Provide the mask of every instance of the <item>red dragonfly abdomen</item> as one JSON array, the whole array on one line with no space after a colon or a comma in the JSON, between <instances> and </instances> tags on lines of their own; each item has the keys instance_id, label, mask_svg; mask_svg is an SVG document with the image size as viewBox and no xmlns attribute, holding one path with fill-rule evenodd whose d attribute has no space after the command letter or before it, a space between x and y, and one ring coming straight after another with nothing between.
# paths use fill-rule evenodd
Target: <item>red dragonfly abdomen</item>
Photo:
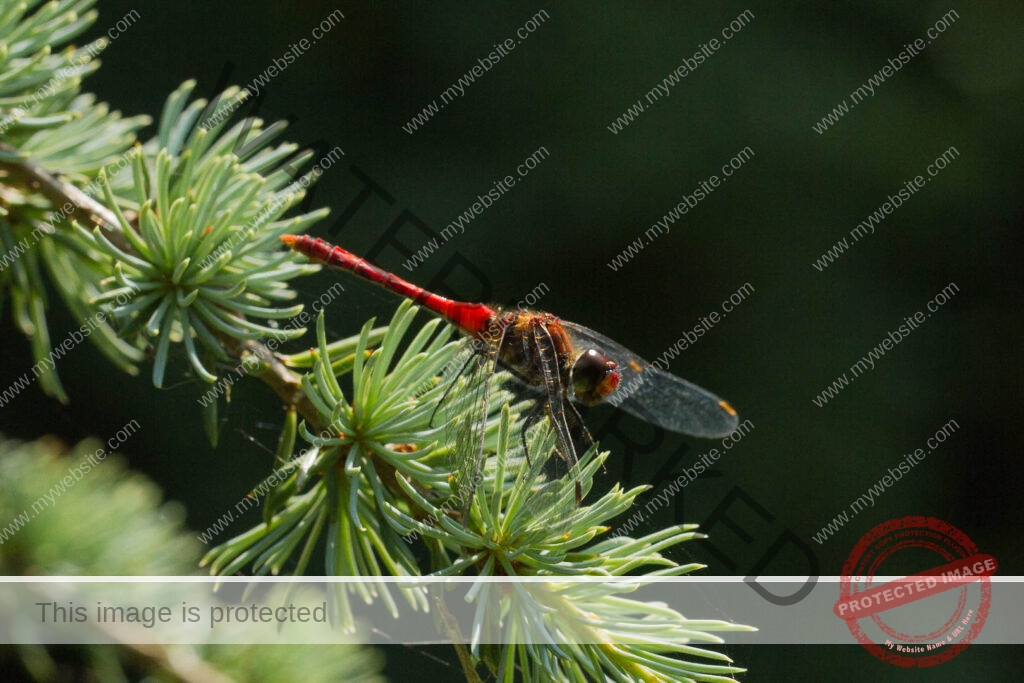
<instances>
[{"instance_id":1,"label":"red dragonfly abdomen","mask_svg":"<svg viewBox=\"0 0 1024 683\"><path fill-rule=\"evenodd\" d=\"M330 267L346 271L398 294L406 297L440 315L469 335L476 335L487 329L489 321L496 315L495 311L484 304L455 301L430 292L374 265L341 248L330 244L321 239L308 236L284 235L280 238L291 248Z\"/></svg>"}]
</instances>

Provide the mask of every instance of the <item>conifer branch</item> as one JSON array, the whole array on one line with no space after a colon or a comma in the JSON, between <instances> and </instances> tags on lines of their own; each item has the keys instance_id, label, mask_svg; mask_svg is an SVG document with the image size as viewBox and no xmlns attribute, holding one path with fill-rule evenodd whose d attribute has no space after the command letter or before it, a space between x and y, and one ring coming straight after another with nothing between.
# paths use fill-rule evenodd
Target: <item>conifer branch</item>
<instances>
[{"instance_id":1,"label":"conifer branch","mask_svg":"<svg viewBox=\"0 0 1024 683\"><path fill-rule=\"evenodd\" d=\"M11 161L19 156L17 150L6 143L0 142L0 170L6 171L20 177L25 189L39 192L57 208L70 203L86 211L74 214L91 225L102 230L107 237L119 245L126 244L119 234L117 217L108 208L72 184L63 181L26 157ZM6 184L1 176L0 184Z\"/></svg>"},{"instance_id":2,"label":"conifer branch","mask_svg":"<svg viewBox=\"0 0 1024 683\"><path fill-rule=\"evenodd\" d=\"M239 374L254 374L277 394L287 412L276 455L287 477L257 488L266 498L261 523L214 548L199 562L215 574L305 574L317 544L325 538L325 574L363 577L329 592L331 611L344 626L355 627L350 599L377 600L399 618L401 609L428 610L423 592L377 580L381 576L461 575L544 578L550 589L542 600L504 612L487 606L497 595L485 581L476 585L472 643L457 649L468 681L481 663L501 680L697 680L720 683L741 670L720 652L693 646L692 642L723 642L713 632L749 629L715 619L690 622L672 608L626 599L617 585L559 583L560 576L625 576L647 568L650 576L680 576L703 567L666 558L662 551L699 537L692 526L672 527L640 537L604 536L647 487L612 488L580 505L577 486L586 498L608 453L590 448L567 478L545 476L544 461L557 457L554 432L545 420L527 429L504 375L450 378L461 348L438 319L409 334L417 310L406 300L383 329L368 321L354 338L328 341L323 311L317 319L315 349L293 355L280 354L269 340L297 339L307 330L279 324L303 311L289 282L319 269L280 245L280 235L304 232L326 216L327 209L286 217L321 173L317 167L295 176L314 156L290 144L271 144L287 123L264 124L255 117L231 123L237 87L227 89L208 113L205 99L189 102L195 83L189 80L168 97L155 137L138 145L134 133L150 121L144 116L124 118L79 91L80 77L96 70L103 41L55 53L55 46L91 24L95 13L79 14L94 0L56 0L45 5L0 0L0 14L33 40L7 41L0 31L0 125L9 129L0 149L0 246L16 259L0 272L0 297L10 294L15 321L32 344L42 390L66 401L52 361L46 319L47 291L54 288L77 319L90 322L90 340L119 367L133 373L143 361L152 361L153 384L162 387L175 349L182 351L194 375L212 386L203 404L208 425L216 427L218 399L226 389L217 361L236 361ZM444 431L481 423L482 459L457 458ZM500 629L532 637L500 646L483 646ZM70 67L74 75L55 94L39 87ZM434 410L446 395L446 425L434 425ZM489 401L473 402L478 390L492 382ZM82 520L107 508L91 499ZM566 633L582 636L569 647L559 647ZM92 326L102 304L110 319ZM86 190L98 183L103 195L95 200ZM411 548L425 545L428 562Z\"/></svg>"},{"instance_id":3,"label":"conifer branch","mask_svg":"<svg viewBox=\"0 0 1024 683\"><path fill-rule=\"evenodd\" d=\"M69 203L86 210L81 214L75 214L100 230L107 239L126 251L133 252L132 248L121 233L118 220L111 210L70 183L64 181L27 158L16 161L5 160L0 156L0 170L5 170L22 179L25 189L39 192L55 206L63 206ZM250 356L259 360L262 370L254 375L266 384L277 394L285 408L293 407L312 425L319 426L316 410L302 389L300 377L284 364L279 355L271 350L260 339L238 339L226 334L217 334L218 338L225 346L232 358L240 362ZM5 143L0 143L0 151L9 159L17 155L16 151Z\"/></svg>"},{"instance_id":4,"label":"conifer branch","mask_svg":"<svg viewBox=\"0 0 1024 683\"><path fill-rule=\"evenodd\" d=\"M294 408L310 426L318 431L322 431L324 427L321 423L316 409L302 388L301 378L284 363L281 356L273 351L261 340L240 340L223 334L218 336L232 358L241 362L248 358L257 359L260 364L259 372L244 371L262 381L274 391L281 401L283 409Z\"/></svg>"}]
</instances>

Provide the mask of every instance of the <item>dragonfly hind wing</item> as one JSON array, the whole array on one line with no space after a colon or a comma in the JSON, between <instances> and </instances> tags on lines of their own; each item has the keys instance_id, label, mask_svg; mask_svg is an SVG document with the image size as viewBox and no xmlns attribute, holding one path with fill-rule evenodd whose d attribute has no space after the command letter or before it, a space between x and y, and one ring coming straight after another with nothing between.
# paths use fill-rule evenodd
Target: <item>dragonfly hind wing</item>
<instances>
[{"instance_id":1,"label":"dragonfly hind wing","mask_svg":"<svg viewBox=\"0 0 1024 683\"><path fill-rule=\"evenodd\" d=\"M473 352L467 344L466 352L471 353L459 377L454 380L451 391L447 392L441 412L445 421L445 439L448 450L450 497L447 502L449 509L458 510L465 525L471 503L482 475L486 431L492 393L490 379L493 362L484 355Z\"/></svg>"},{"instance_id":2,"label":"dragonfly hind wing","mask_svg":"<svg viewBox=\"0 0 1024 683\"><path fill-rule=\"evenodd\" d=\"M562 325L570 335L579 352L593 347L617 364L620 375L619 385L607 399L607 403L620 408L641 419L674 432L705 438L724 437L733 431L739 423L737 412L724 400L703 388L663 371L616 342L586 327L563 320Z\"/></svg>"},{"instance_id":3,"label":"dragonfly hind wing","mask_svg":"<svg viewBox=\"0 0 1024 683\"><path fill-rule=\"evenodd\" d=\"M703 438L721 438L735 430L739 422L737 412L726 401L696 385L651 366L646 372L639 373L632 379L643 384L633 384L634 390L629 392L630 384L622 383L616 393L623 391L616 404L615 393L608 401L633 415L671 431Z\"/></svg>"}]
</instances>

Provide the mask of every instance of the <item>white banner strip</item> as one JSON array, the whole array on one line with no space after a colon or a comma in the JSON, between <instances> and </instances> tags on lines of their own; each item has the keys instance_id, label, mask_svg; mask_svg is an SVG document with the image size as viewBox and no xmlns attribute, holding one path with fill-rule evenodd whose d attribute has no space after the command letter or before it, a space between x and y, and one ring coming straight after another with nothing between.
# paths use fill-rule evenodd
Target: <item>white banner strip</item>
<instances>
[{"instance_id":1,"label":"white banner strip","mask_svg":"<svg viewBox=\"0 0 1024 683\"><path fill-rule=\"evenodd\" d=\"M683 634L692 641L762 644L852 644L855 631L878 645L890 641L917 643L940 636L949 644L963 638L982 644L1024 644L1024 577L996 576L949 582L899 577L874 577L870 584L850 584L839 577L761 577L755 584L738 577L299 577L6 577L0 578L0 644L130 643L135 644L302 644L359 642L388 644L545 642L601 643L621 639L621 631ZM758 630L734 629L741 624Z\"/></svg>"}]
</instances>

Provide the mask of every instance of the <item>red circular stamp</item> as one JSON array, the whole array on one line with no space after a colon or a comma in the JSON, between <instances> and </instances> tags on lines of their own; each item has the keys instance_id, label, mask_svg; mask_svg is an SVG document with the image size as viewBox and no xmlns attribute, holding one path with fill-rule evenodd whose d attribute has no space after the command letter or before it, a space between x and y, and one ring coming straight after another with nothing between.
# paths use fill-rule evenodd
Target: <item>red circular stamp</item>
<instances>
[{"instance_id":1,"label":"red circular stamp","mask_svg":"<svg viewBox=\"0 0 1024 683\"><path fill-rule=\"evenodd\" d=\"M921 516L909 516L878 524L857 543L843 567L840 582L840 596L834 607L835 614L845 620L852 635L872 654L883 661L905 667L930 667L952 659L973 642L985 623L991 603L991 576L999 566L992 556L979 553L977 546L959 529L938 519ZM876 576L904 576L881 582Z\"/></svg>"}]
</instances>

